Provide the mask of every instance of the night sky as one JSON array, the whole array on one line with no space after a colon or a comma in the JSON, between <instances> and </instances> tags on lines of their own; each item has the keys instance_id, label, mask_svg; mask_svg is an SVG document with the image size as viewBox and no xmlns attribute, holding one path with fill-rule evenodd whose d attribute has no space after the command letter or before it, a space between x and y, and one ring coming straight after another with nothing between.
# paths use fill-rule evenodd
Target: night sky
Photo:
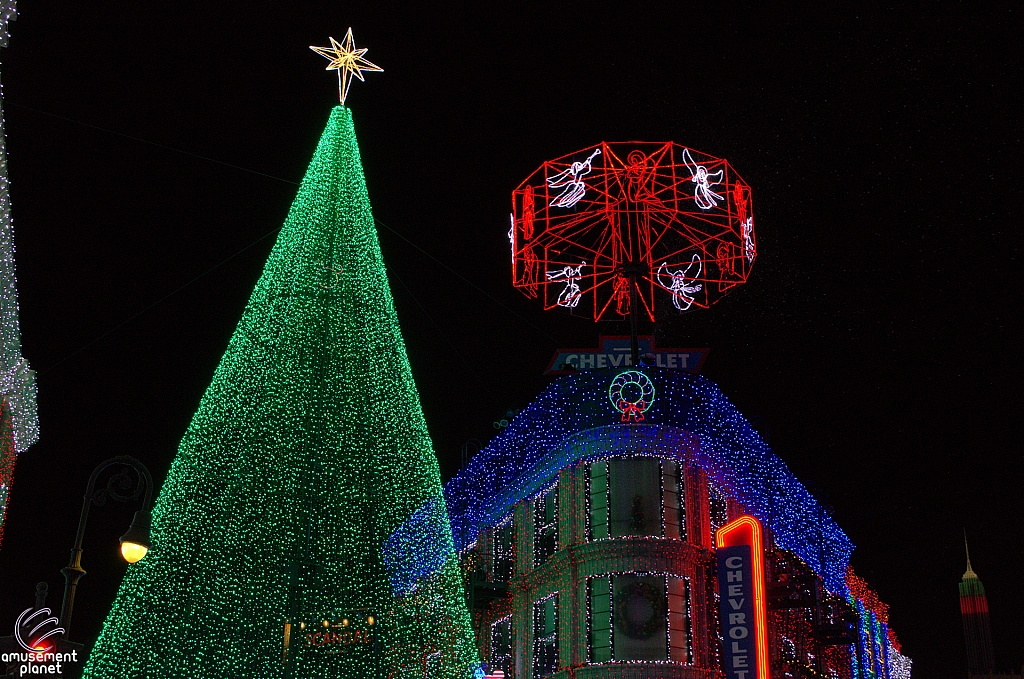
<instances>
[{"instance_id":1,"label":"night sky","mask_svg":"<svg viewBox=\"0 0 1024 679\"><path fill-rule=\"evenodd\" d=\"M32 600L36 581L47 581L57 609L86 479L97 462L122 453L145 461L159 485L250 294L336 99L336 80L308 47L353 28L357 45L386 72L369 74L349 94L382 247L421 400L446 480L457 470L464 441L490 439L506 409L523 407L547 384L543 371L556 347L596 346L598 334L622 334L628 327L544 310L510 286L507 233L510 191L542 162L606 140L671 140L729 160L752 188L760 254L749 281L710 309L680 315L667 303L653 330L660 344L711 348L704 371L758 427L780 457L825 502L856 545L852 565L878 589L918 677L964 677L966 670L956 585L964 571L963 530L989 597L998 669L1024 665L1021 415L1021 108L1020 8L910 2L901 10L750 12L677 2L669 12L634 1L613 14L585 4L556 3L480 9L268 2L80 3L23 0L2 65L24 354L38 372L41 439L18 462L0 563L0 635ZM125 568L117 547L136 507L114 503L92 510L71 638L93 641Z\"/></svg>"}]
</instances>

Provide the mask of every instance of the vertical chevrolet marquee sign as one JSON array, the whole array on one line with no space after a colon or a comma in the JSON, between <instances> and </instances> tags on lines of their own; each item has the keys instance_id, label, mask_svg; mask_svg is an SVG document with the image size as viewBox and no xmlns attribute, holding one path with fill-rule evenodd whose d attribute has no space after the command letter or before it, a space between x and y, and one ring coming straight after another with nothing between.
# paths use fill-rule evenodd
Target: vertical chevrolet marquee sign
<instances>
[{"instance_id":1,"label":"vertical chevrolet marquee sign","mask_svg":"<svg viewBox=\"0 0 1024 679\"><path fill-rule=\"evenodd\" d=\"M753 516L741 516L718 530L715 535L720 599L720 617L723 641L723 668L728 679L769 679L765 598L765 586L762 529L760 523Z\"/></svg>"}]
</instances>

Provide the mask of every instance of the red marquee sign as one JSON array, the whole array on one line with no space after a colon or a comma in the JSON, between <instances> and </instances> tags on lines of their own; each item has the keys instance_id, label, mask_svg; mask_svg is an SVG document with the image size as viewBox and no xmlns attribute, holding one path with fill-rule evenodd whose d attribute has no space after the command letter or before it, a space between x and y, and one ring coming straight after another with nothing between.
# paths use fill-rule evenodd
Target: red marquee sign
<instances>
[{"instance_id":1,"label":"red marquee sign","mask_svg":"<svg viewBox=\"0 0 1024 679\"><path fill-rule=\"evenodd\" d=\"M770 679L768 658L763 538L762 527L755 517L747 515L738 518L719 529L715 536L717 552L720 601L720 613L723 643L723 668L728 679Z\"/></svg>"},{"instance_id":2,"label":"red marquee sign","mask_svg":"<svg viewBox=\"0 0 1024 679\"><path fill-rule=\"evenodd\" d=\"M357 629L332 629L328 628L317 631L307 631L304 635L304 643L306 648L330 646L349 646L372 643L374 638L370 631Z\"/></svg>"}]
</instances>

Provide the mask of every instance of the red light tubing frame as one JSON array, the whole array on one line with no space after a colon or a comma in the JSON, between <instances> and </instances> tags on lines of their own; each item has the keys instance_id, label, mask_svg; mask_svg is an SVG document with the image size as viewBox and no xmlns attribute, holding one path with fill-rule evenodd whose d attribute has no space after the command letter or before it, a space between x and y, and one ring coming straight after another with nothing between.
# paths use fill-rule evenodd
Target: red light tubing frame
<instances>
[{"instance_id":1,"label":"red light tubing frame","mask_svg":"<svg viewBox=\"0 0 1024 679\"><path fill-rule=\"evenodd\" d=\"M544 163L513 191L509 235L512 254L512 284L528 297L543 299L544 309L561 308L585 310L596 322L606 316L628 317L635 295L644 314L654 321L655 289L666 293L679 313L695 306L707 308L735 286L746 282L757 254L750 187L726 161L671 142L606 142Z\"/></svg>"}]
</instances>

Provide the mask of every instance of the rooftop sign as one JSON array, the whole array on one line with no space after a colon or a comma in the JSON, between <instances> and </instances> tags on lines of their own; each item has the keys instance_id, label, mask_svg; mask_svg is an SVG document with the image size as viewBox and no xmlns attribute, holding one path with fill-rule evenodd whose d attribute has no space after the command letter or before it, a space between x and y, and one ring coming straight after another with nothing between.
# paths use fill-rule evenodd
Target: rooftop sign
<instances>
[{"instance_id":1,"label":"rooftop sign","mask_svg":"<svg viewBox=\"0 0 1024 679\"><path fill-rule=\"evenodd\" d=\"M631 353L631 338L627 336L600 336L600 348L570 349L557 349L544 375L564 375L579 370L628 367L632 366ZM656 347L653 336L638 336L639 353L643 362L648 365L698 373L709 351L706 347L697 349L663 348Z\"/></svg>"}]
</instances>

